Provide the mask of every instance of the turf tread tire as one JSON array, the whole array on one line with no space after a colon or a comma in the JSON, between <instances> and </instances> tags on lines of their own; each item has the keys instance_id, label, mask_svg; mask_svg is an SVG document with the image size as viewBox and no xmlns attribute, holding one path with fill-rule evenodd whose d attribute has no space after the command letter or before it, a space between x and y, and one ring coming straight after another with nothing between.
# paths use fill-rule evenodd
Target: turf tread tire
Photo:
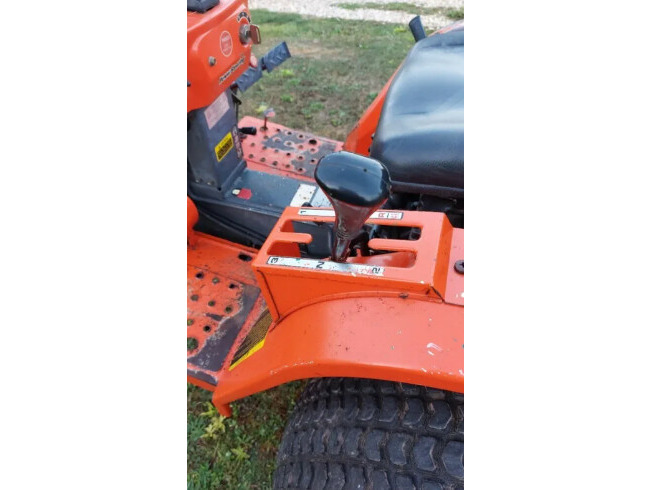
<instances>
[{"instance_id":1,"label":"turf tread tire","mask_svg":"<svg viewBox=\"0 0 650 490\"><path fill-rule=\"evenodd\" d=\"M406 489L453 490L463 489L464 458L463 454L464 428L463 395L409 384L349 378L318 378L310 381L299 399L286 427L278 453L274 482L274 489L335 489L340 490L363 489Z\"/></svg>"}]
</instances>

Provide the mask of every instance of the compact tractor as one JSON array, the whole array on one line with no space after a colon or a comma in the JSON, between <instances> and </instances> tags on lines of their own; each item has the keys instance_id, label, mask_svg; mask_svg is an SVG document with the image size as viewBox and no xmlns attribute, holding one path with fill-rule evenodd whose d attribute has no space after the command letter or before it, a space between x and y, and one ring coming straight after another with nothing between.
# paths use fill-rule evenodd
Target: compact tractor
<instances>
[{"instance_id":1,"label":"compact tractor","mask_svg":"<svg viewBox=\"0 0 650 490\"><path fill-rule=\"evenodd\" d=\"M310 379L291 416L279 447L274 488L359 488L440 489L463 488L464 461L463 364L464 249L463 245L464 151L464 25L460 21L427 37L418 16L409 24L416 41L409 54L342 143L271 122L268 112L263 119L237 116L241 96L255 82L290 57L289 47L283 42L258 59L250 50L260 39L260 28L252 23L247 0L188 0L188 39L187 110L188 137L187 212L187 373L189 382L212 392L213 403L223 416L231 415L230 402L293 380Z\"/></svg>"}]
</instances>

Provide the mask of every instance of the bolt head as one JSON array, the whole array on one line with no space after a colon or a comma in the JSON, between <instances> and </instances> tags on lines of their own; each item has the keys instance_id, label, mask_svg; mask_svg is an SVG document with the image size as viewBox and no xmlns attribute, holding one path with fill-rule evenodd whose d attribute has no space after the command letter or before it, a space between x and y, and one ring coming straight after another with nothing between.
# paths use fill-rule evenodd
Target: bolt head
<instances>
[{"instance_id":1,"label":"bolt head","mask_svg":"<svg viewBox=\"0 0 650 490\"><path fill-rule=\"evenodd\" d=\"M454 268L457 273L465 275L464 274L464 259L463 259L456 261L454 265Z\"/></svg>"}]
</instances>

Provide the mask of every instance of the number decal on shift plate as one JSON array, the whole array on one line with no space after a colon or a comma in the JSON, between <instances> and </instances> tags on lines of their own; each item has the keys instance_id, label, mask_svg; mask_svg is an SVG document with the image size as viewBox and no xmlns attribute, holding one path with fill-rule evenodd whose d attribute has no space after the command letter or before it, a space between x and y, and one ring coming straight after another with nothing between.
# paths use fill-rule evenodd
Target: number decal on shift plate
<instances>
[{"instance_id":1,"label":"number decal on shift plate","mask_svg":"<svg viewBox=\"0 0 650 490\"><path fill-rule=\"evenodd\" d=\"M299 216L311 216L330 217L334 217L335 213L333 209L304 208L303 208L298 211ZM385 211L381 211L377 211L372 214L369 219L401 220L403 217L403 212Z\"/></svg>"},{"instance_id":2,"label":"number decal on shift plate","mask_svg":"<svg viewBox=\"0 0 650 490\"><path fill-rule=\"evenodd\" d=\"M349 263L341 263L311 259L272 256L267 260L267 264L271 265L302 268L309 269L314 269L355 274L378 276L384 276L384 267Z\"/></svg>"}]
</instances>

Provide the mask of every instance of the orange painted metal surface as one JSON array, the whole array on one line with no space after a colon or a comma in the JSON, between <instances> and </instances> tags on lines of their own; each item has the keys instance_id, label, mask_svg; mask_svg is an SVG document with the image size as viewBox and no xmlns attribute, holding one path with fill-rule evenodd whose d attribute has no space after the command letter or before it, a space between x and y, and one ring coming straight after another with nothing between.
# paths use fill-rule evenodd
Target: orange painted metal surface
<instances>
[{"instance_id":1,"label":"orange painted metal surface","mask_svg":"<svg viewBox=\"0 0 650 490\"><path fill-rule=\"evenodd\" d=\"M188 322L187 335L197 341L197 351L202 349L206 342L214 333L218 333L222 320L237 315L242 306L239 300L242 290L246 283L233 278L227 270L214 271L201 266L188 264L188 313L187 318ZM220 249L214 247L215 251Z\"/></svg>"},{"instance_id":2,"label":"orange painted metal surface","mask_svg":"<svg viewBox=\"0 0 650 490\"><path fill-rule=\"evenodd\" d=\"M385 218L371 217L366 223L390 226L417 227L421 232L419 240L404 240L372 239L368 244L372 250L411 253L414 261L408 266L386 265L386 257L363 257L355 268L353 258L346 264L337 264L328 260L301 259L298 244L312 242L312 235L293 232L293 222L334 223L334 212L330 210L330 216L323 216L325 208L295 208L287 207L253 262L253 267L274 319L278 319L307 304L326 300L330 297L337 298L347 294L361 294L383 292L387 294L413 294L440 301L446 292L450 250L453 229L445 215L440 213L397 211L383 212Z\"/></svg>"},{"instance_id":3,"label":"orange painted metal surface","mask_svg":"<svg viewBox=\"0 0 650 490\"><path fill-rule=\"evenodd\" d=\"M297 244L311 242L311 235L292 232L292 221L332 222L334 217L301 215L303 211L322 213L325 208L287 208L252 264L273 320L261 346L236 366L222 369L213 395L213 402L222 414L229 415L231 401L292 380L313 377L343 376L393 380L461 392L464 388L463 362L464 356L463 307L444 303L443 298L448 287L448 272L453 231L445 215L440 213L392 211L370 218L369 223L421 228L420 240L371 240L370 247L376 250L397 250L383 255L353 258L341 268L352 267L348 271L272 265L274 256L295 260L300 258ZM383 268L380 275L364 274L363 270L377 274L377 268ZM299 259L311 264L311 259ZM335 264L325 260L316 262Z\"/></svg>"},{"instance_id":4,"label":"orange painted metal surface","mask_svg":"<svg viewBox=\"0 0 650 490\"><path fill-rule=\"evenodd\" d=\"M250 66L252 41L241 44L239 34L240 26L250 22L247 0L221 0L218 5L204 13L187 12L187 79L188 83L187 94L187 111L207 106L219 95L223 92Z\"/></svg>"},{"instance_id":5,"label":"orange painted metal surface","mask_svg":"<svg viewBox=\"0 0 650 490\"><path fill-rule=\"evenodd\" d=\"M351 258L349 262L355 266L384 267L383 277L277 266L268 274L268 250L280 248L289 257L297 252L297 242L310 240L311 236L291 232L292 220L332 222L329 216L300 216L300 209L327 211L323 208L288 208L260 252L196 232L194 246L188 247L188 339L194 338L198 344L188 354L188 381L212 391L214 404L223 415L231 415L229 402L292 380L315 377L344 376L391 380L435 387L460 392L464 390L463 360L464 356L463 306L446 303L443 298L455 291L449 269L455 256L462 255L462 234L450 228L446 216L438 213L391 211L368 221L395 226L395 221L388 218L401 215L400 224L422 228L420 241L376 240L370 242L371 248L398 251L373 257ZM211 339L218 339L223 322L237 315L243 306L242 293L259 287L263 293L257 297L226 353L206 352L208 361L221 354L222 362L218 369L211 370L197 364L197 352L206 350ZM274 318L261 342L237 363L232 362L237 350L246 341L255 325L269 310Z\"/></svg>"},{"instance_id":6,"label":"orange painted metal surface","mask_svg":"<svg viewBox=\"0 0 650 490\"><path fill-rule=\"evenodd\" d=\"M354 267L383 268L381 277L355 272L322 271L299 267L270 266L267 262L273 255L300 259L298 243L310 243L311 235L293 232L293 221L333 222L333 211L323 208L287 208L260 252L192 230L198 216L192 201L188 199L188 381L213 392L213 402L222 415L231 415L229 402L293 380L316 377L345 376L381 379L418 384L459 392L464 391L463 276L454 271L454 262L463 258L463 230L453 229L444 214L400 211L381 211L367 222L384 225L421 228L420 240L370 240L370 248L391 252L368 257L352 257L346 262ZM283 170L253 159L247 163L258 170L297 177L295 162L302 149L297 146L286 159L294 168ZM237 357L268 311L273 317L263 339L242 356ZM314 216L299 214L316 210L330 216ZM270 130L291 131L281 126L268 123ZM233 340L232 322L238 317L240 321ZM249 150L259 156L263 150L251 146ZM209 363L219 358L218 368L211 369ZM197 342L190 351L189 338ZM259 142L251 137L247 144Z\"/></svg>"},{"instance_id":7,"label":"orange painted metal surface","mask_svg":"<svg viewBox=\"0 0 650 490\"><path fill-rule=\"evenodd\" d=\"M463 276L454 270L454 262L463 259L463 230L452 229L445 215L436 213L390 211L372 218L368 223L421 228L420 240L370 240L371 249L389 251L380 255L350 258L342 269L320 270L332 262L300 258L299 243L310 243L311 235L293 232L292 221L333 222L333 216L300 215L300 208L287 208L260 252L194 231L199 214L189 197L187 203L188 254L187 259L187 368L189 381L213 392L213 401L221 413L229 416L232 401L295 379L334 376L362 377L405 382L460 392L464 390ZM251 22L247 0L221 0L216 7L203 14L188 12L188 111L209 105L257 60L251 55L251 43L242 44L239 39L240 25ZM312 182L313 171L322 153L343 149L367 156L393 74L343 144L269 122L266 128L242 141L249 168ZM273 257L310 262L308 267L270 264ZM260 119L244 118L238 126L260 126ZM401 213L398 224L393 217Z\"/></svg>"},{"instance_id":8,"label":"orange painted metal surface","mask_svg":"<svg viewBox=\"0 0 650 490\"><path fill-rule=\"evenodd\" d=\"M343 145L341 142L317 136L303 131L299 131L268 121L264 130L264 120L247 116L240 120L239 127L254 127L258 130L256 135L246 135L241 141L248 169L290 177L306 181L313 182L314 169L320 158L325 155L342 149Z\"/></svg>"},{"instance_id":9,"label":"orange painted metal surface","mask_svg":"<svg viewBox=\"0 0 650 490\"><path fill-rule=\"evenodd\" d=\"M464 261L464 229L458 229L454 228L453 233L452 242L450 250L450 257L447 278L447 284L444 299L447 303L464 306L464 273L458 272L455 268L456 261Z\"/></svg>"},{"instance_id":10,"label":"orange painted metal surface","mask_svg":"<svg viewBox=\"0 0 650 490\"><path fill-rule=\"evenodd\" d=\"M197 232L193 232L195 236L194 245L188 246L187 265L187 296L188 380L206 389L213 390L218 383L219 373L224 366L228 366L234 350L239 345L261 313L266 310L265 304L256 282L250 263L256 254L256 250Z\"/></svg>"},{"instance_id":11,"label":"orange painted metal surface","mask_svg":"<svg viewBox=\"0 0 650 490\"><path fill-rule=\"evenodd\" d=\"M234 369L223 373L213 394L213 401L222 414L229 415L228 403L243 397L296 379L337 376L382 379L434 387L459 392L464 392L463 359L464 355L463 308L413 297L382 296L348 297L315 303L295 311L272 326L261 349Z\"/></svg>"},{"instance_id":12,"label":"orange painted metal surface","mask_svg":"<svg viewBox=\"0 0 650 490\"><path fill-rule=\"evenodd\" d=\"M195 234L193 228L198 221L199 216L198 211L195 205L191 199L187 196L187 241L189 246L193 246L195 243Z\"/></svg>"}]
</instances>

